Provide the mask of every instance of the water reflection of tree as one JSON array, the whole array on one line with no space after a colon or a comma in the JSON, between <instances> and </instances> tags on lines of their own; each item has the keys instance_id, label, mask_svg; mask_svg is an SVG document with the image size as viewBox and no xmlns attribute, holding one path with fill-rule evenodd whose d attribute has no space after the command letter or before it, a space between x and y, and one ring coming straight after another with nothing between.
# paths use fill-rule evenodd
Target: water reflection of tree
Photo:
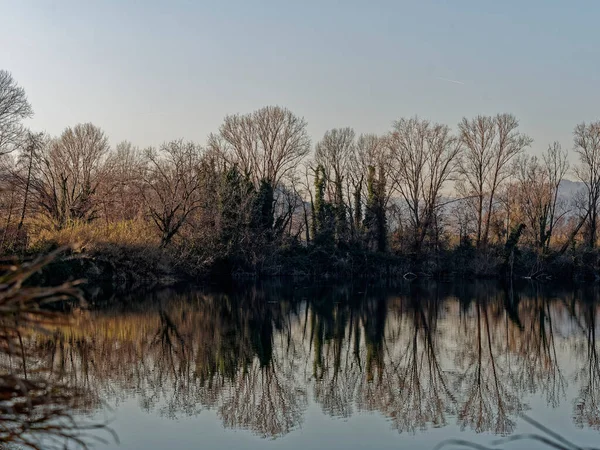
<instances>
[{"instance_id":1,"label":"water reflection of tree","mask_svg":"<svg viewBox=\"0 0 600 450\"><path fill-rule=\"evenodd\" d=\"M261 296L254 292L252 307L244 310L242 324L245 337L242 341L249 344L251 353L254 357L247 356L244 367L236 372L229 384L225 387L219 412L226 426L236 428L247 428L263 436L277 436L287 433L301 422L306 404L306 392L297 378L297 364L296 351L290 335L291 331L289 319L282 312L282 303L268 303L269 299Z\"/></svg>"},{"instance_id":2,"label":"water reflection of tree","mask_svg":"<svg viewBox=\"0 0 600 450\"><path fill-rule=\"evenodd\" d=\"M147 411L156 410L171 418L180 414L195 415L208 406L217 408L225 425L248 428L262 435L278 435L287 432L300 422L306 402L305 392L294 377L295 373L293 346L283 341L275 342L275 333L280 338L288 332L290 314L283 314L284 304L272 304L254 290L244 298L221 295L198 295L176 301L159 300L143 314L116 312L110 317L94 317L81 321L78 329L63 330L50 339L42 338L47 357L52 363L55 378L62 379L67 376L74 381L91 388L118 402L133 394L139 398L141 407ZM63 370L69 365L78 368L74 371Z\"/></svg>"},{"instance_id":3,"label":"water reflection of tree","mask_svg":"<svg viewBox=\"0 0 600 450\"><path fill-rule=\"evenodd\" d=\"M461 342L459 349L456 353L456 363L460 372L455 385L461 399L458 411L458 422L462 428L469 427L478 432L490 430L498 434L506 434L511 432L515 425L514 417L524 409L524 405L514 382L511 357L507 343L508 334L511 327L519 327L513 322L501 321L501 302L496 298L490 298L479 291L471 303L472 317L469 321L469 328L462 336L465 341Z\"/></svg>"},{"instance_id":4,"label":"water reflection of tree","mask_svg":"<svg viewBox=\"0 0 600 450\"><path fill-rule=\"evenodd\" d=\"M349 417L354 411L354 393L361 369L360 362L358 355L361 331L360 318L352 301L352 294L346 289L338 289L331 292L321 291L318 300L311 302L310 307L310 339L308 353L313 352L312 378L314 382L314 397L316 402L320 404L325 413L332 416Z\"/></svg>"},{"instance_id":5,"label":"water reflection of tree","mask_svg":"<svg viewBox=\"0 0 600 450\"><path fill-rule=\"evenodd\" d=\"M593 302L581 304L583 321L586 336L585 345L585 349L584 364L577 374L577 380L580 384L579 392L574 403L574 420L577 425L581 427L586 426L599 430L600 428L600 363L598 357L596 338L597 316L597 305Z\"/></svg>"},{"instance_id":6,"label":"water reflection of tree","mask_svg":"<svg viewBox=\"0 0 600 450\"><path fill-rule=\"evenodd\" d=\"M322 301L311 306L309 354L312 349L315 399L327 414L345 416L351 414L355 404L361 410L378 411L391 418L394 425L399 431L413 431L429 424L440 426L446 423L447 414L453 412L454 402L444 372L438 359L441 344L437 339L437 321L440 303L435 293L419 292L411 296L389 297L376 289L359 294L359 298L337 297L337 302Z\"/></svg>"},{"instance_id":7,"label":"water reflection of tree","mask_svg":"<svg viewBox=\"0 0 600 450\"><path fill-rule=\"evenodd\" d=\"M519 314L522 319L523 325L517 338L513 338L511 345L517 356L516 361L515 373L512 382L520 388L522 392L533 392L540 391L545 397L547 404L552 407L558 407L561 399L565 397L566 380L558 361L556 345L555 316L560 305L543 297L536 286L534 293L524 301L519 301Z\"/></svg>"},{"instance_id":8,"label":"water reflection of tree","mask_svg":"<svg viewBox=\"0 0 600 450\"><path fill-rule=\"evenodd\" d=\"M558 361L556 322L569 320L566 306L535 291L518 295L480 285L450 292L433 285L407 288L392 296L385 289L340 287L303 290L304 301L295 300L293 292L286 295L255 287L234 293L165 294L137 306L92 313L81 317L77 327L58 329L55 336L37 336L35 343L45 362L51 362L55 379L75 384L95 393L87 409L97 408L99 397L115 402L136 396L142 408L172 417L197 414L207 407L215 409L225 426L248 429L262 436L278 436L288 432L302 422L308 390L326 415L348 417L357 410L376 411L389 418L396 430L413 432L431 426L443 426L455 415L461 427L504 434L511 432L516 415L525 408L527 394L541 391L550 406L557 406L564 394L566 382ZM595 310L571 306L571 314L587 334L586 367L578 374L582 387L575 411L577 423L595 426L598 421L598 382L600 376L595 345Z\"/></svg>"},{"instance_id":9,"label":"water reflection of tree","mask_svg":"<svg viewBox=\"0 0 600 450\"><path fill-rule=\"evenodd\" d=\"M275 362L265 366L261 366L259 362L255 360L252 365L239 374L228 389L222 404L219 408L219 413L223 419L225 425L232 428L247 428L263 436L275 437L287 433L301 422L306 400L304 389L294 389L293 379L287 372L278 372Z\"/></svg>"},{"instance_id":10,"label":"water reflection of tree","mask_svg":"<svg viewBox=\"0 0 600 450\"><path fill-rule=\"evenodd\" d=\"M385 358L381 358L383 367L382 375L374 384L377 390L374 396L368 384L371 378L368 374L363 384L362 395L359 399L367 408L374 407L392 419L393 426L400 431L413 431L426 428L428 424L441 427L447 423L447 416L455 411L455 400L448 383L449 374L443 370L440 355L442 342L439 338L438 321L440 310L437 292L418 291L409 296L396 299L393 303L393 309L398 315L396 321L388 321L392 325L386 333Z\"/></svg>"}]
</instances>

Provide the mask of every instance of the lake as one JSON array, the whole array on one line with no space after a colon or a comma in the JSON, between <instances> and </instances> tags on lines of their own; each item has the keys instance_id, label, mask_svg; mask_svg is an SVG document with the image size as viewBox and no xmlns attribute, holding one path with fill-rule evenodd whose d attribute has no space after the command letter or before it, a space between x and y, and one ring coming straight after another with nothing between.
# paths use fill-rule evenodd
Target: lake
<instances>
[{"instance_id":1,"label":"lake","mask_svg":"<svg viewBox=\"0 0 600 450\"><path fill-rule=\"evenodd\" d=\"M355 449L430 449L452 438L488 445L500 438L541 431L523 418L523 414L582 446L594 446L600 439L600 364L596 339L600 296L596 287L562 288L532 284L513 287L484 282L462 283L405 283L392 286L366 285L305 286L283 281L276 283L190 291L165 290L145 295L109 299L106 305L75 313L73 325L60 327L53 335L33 334L28 343L41 349L40 358L52 366L52 378L78 386L86 394L75 412L84 421L109 421L121 443L97 444L97 448L144 449L172 449L223 448L227 449L310 448ZM504 443L503 448L548 448L533 440Z\"/></svg>"}]
</instances>

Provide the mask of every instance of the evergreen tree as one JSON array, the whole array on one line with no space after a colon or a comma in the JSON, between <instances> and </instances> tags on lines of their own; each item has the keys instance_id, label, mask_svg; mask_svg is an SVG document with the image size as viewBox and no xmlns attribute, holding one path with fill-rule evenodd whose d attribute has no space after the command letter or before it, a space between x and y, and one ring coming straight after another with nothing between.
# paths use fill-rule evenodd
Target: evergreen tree
<instances>
[{"instance_id":1,"label":"evergreen tree","mask_svg":"<svg viewBox=\"0 0 600 450\"><path fill-rule=\"evenodd\" d=\"M321 244L329 244L333 242L335 225L334 210L333 206L325 200L326 176L324 166L318 165L315 175L315 196L313 221L314 229L314 241Z\"/></svg>"},{"instance_id":2,"label":"evergreen tree","mask_svg":"<svg viewBox=\"0 0 600 450\"><path fill-rule=\"evenodd\" d=\"M377 185L377 203L376 215L377 233L377 247L378 251L383 252L387 250L387 228L386 205L385 199L386 183L384 168L380 165L379 170L379 179Z\"/></svg>"},{"instance_id":3,"label":"evergreen tree","mask_svg":"<svg viewBox=\"0 0 600 450\"><path fill-rule=\"evenodd\" d=\"M383 168L380 167L378 180L376 177L376 169L372 166L368 166L367 189L367 203L365 211L364 225L366 236L367 245L369 249L384 252L387 247L387 222L385 204L385 180Z\"/></svg>"},{"instance_id":4,"label":"evergreen tree","mask_svg":"<svg viewBox=\"0 0 600 450\"><path fill-rule=\"evenodd\" d=\"M356 186L353 194L354 200L354 231L355 235L354 238L360 236L360 232L362 227L362 182Z\"/></svg>"},{"instance_id":5,"label":"evergreen tree","mask_svg":"<svg viewBox=\"0 0 600 450\"><path fill-rule=\"evenodd\" d=\"M236 165L224 172L220 190L219 201L220 222L221 227L220 238L221 243L226 247L228 252L237 248L241 240L242 233L246 231L247 225L247 210L244 206L248 198L254 196L254 189L250 181L240 173Z\"/></svg>"},{"instance_id":6,"label":"evergreen tree","mask_svg":"<svg viewBox=\"0 0 600 450\"><path fill-rule=\"evenodd\" d=\"M253 203L253 222L255 230L264 233L269 238L271 237L274 218L274 187L266 180L261 180L260 184Z\"/></svg>"},{"instance_id":7,"label":"evergreen tree","mask_svg":"<svg viewBox=\"0 0 600 450\"><path fill-rule=\"evenodd\" d=\"M335 235L337 243L346 242L348 235L348 227L346 210L346 206L344 202L343 196L342 179L338 176L335 180L335 202L333 206L335 217Z\"/></svg>"}]
</instances>

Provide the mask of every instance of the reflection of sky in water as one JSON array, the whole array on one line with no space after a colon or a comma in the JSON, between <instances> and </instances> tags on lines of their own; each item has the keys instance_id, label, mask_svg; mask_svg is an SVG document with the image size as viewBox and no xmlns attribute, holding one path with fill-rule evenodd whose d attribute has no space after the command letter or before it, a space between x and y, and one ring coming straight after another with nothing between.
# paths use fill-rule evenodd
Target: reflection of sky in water
<instances>
[{"instance_id":1,"label":"reflection of sky in water","mask_svg":"<svg viewBox=\"0 0 600 450\"><path fill-rule=\"evenodd\" d=\"M63 345L53 345L56 373L78 382L115 409L113 427L121 439L121 449L254 448L431 448L444 439L457 438L488 444L500 435L534 430L518 418L520 410L583 446L595 445L599 436L600 368L593 339L597 324L597 305L578 303L576 294L567 292L546 302L543 293L527 290L511 300L504 291L486 284L467 288L438 288L373 290L358 294L346 287L297 292L270 288L242 290L232 295L197 293L177 295L165 292L126 310L95 312L64 333ZM537 448L529 441L507 445L507 448ZM91 400L91 407L101 418L105 415Z\"/></svg>"},{"instance_id":2,"label":"reflection of sky in water","mask_svg":"<svg viewBox=\"0 0 600 450\"><path fill-rule=\"evenodd\" d=\"M205 411L194 417L184 417L177 420L167 420L155 414L148 414L140 410L134 399L128 401L116 412L113 427L120 437L120 445L97 447L130 450L143 448L152 450L213 448L230 449L262 449L279 448L304 450L308 448L339 449L431 449L445 439L466 439L483 444L488 444L496 438L488 433L467 435L454 425L441 428L428 429L425 433L401 434L391 428L389 422L379 414L357 414L347 419L336 419L323 414L318 405L311 404L307 409L303 425L285 436L275 439L263 439L246 430L223 429L215 411ZM561 434L583 446L598 445L598 432L588 429L580 430L565 419L563 410L549 410L543 405L533 401L529 412L554 430L560 430ZM508 445L507 449L546 449L524 440L521 444ZM536 432L534 428L520 421L515 432Z\"/></svg>"}]
</instances>

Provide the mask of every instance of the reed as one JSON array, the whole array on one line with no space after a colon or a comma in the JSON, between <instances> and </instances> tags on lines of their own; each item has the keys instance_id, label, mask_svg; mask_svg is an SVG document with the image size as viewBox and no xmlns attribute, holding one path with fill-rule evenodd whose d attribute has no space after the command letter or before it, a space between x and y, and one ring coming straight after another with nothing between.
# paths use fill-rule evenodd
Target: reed
<instances>
[{"instance_id":1,"label":"reed","mask_svg":"<svg viewBox=\"0 0 600 450\"><path fill-rule=\"evenodd\" d=\"M483 445L466 440L454 439L444 441L437 445L433 450L440 450L444 448L486 450L498 450L502 449L504 445L517 441L525 441L530 445L534 442L547 448L561 450L600 450L598 447L583 447L577 445L556 432L551 430L540 423L524 414L521 414L521 418L538 430L536 433L519 433L493 441L490 446Z\"/></svg>"},{"instance_id":2,"label":"reed","mask_svg":"<svg viewBox=\"0 0 600 450\"><path fill-rule=\"evenodd\" d=\"M48 367L40 367L39 361L31 347L24 345L24 338L31 333L50 333L50 327L69 324L70 318L61 307L66 304L86 306L78 287L79 281L64 283L46 287L28 285L28 280L66 249L62 248L24 264L6 260L0 267L0 447L15 446L19 448L41 449L56 448L79 448L86 449L95 442L108 442L105 438L93 430L104 430L116 440L116 435L103 423L87 423L75 417L72 412L84 399L84 391L71 385L53 381Z\"/></svg>"}]
</instances>

